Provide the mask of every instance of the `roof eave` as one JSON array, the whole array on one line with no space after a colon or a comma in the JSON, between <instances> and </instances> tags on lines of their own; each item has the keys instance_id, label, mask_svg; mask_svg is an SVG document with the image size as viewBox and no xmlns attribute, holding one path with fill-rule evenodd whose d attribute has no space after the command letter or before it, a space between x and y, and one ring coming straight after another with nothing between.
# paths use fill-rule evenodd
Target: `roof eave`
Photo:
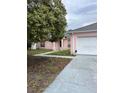
<instances>
[{"instance_id":1,"label":"roof eave","mask_svg":"<svg viewBox=\"0 0 124 93\"><path fill-rule=\"evenodd\" d=\"M68 33L72 33L83 32L97 32L97 30L87 30L85 31L68 31Z\"/></svg>"}]
</instances>

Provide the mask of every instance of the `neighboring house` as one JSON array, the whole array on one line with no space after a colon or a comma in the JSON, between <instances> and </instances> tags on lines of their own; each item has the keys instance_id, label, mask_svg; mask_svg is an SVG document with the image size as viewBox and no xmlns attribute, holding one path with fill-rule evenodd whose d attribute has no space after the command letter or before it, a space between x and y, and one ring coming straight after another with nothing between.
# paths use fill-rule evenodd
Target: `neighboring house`
<instances>
[{"instance_id":1,"label":"neighboring house","mask_svg":"<svg viewBox=\"0 0 124 93\"><path fill-rule=\"evenodd\" d=\"M69 30L69 32L68 32L70 35L70 39L71 53L74 54L85 54L96 55L97 53L97 48L96 50L97 46L97 43L96 45L97 41L97 23L94 23L89 25L73 30Z\"/></svg>"},{"instance_id":2,"label":"neighboring house","mask_svg":"<svg viewBox=\"0 0 124 93\"><path fill-rule=\"evenodd\" d=\"M57 42L49 42L51 41L40 42L36 44L37 43L32 44L32 49L42 48L54 50L61 50L68 49L69 48L68 43L69 42L67 36L64 37L64 38Z\"/></svg>"}]
</instances>

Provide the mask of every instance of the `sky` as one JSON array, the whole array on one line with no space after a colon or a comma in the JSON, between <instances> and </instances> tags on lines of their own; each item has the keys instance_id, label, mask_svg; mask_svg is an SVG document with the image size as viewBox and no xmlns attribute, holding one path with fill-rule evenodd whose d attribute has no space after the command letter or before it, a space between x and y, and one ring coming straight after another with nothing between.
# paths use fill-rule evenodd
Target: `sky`
<instances>
[{"instance_id":1,"label":"sky","mask_svg":"<svg viewBox=\"0 0 124 93\"><path fill-rule=\"evenodd\" d=\"M73 29L75 29L89 24L93 23L97 21L97 1L95 0L62 0L62 1L65 6L67 13L66 17L68 26L67 27L68 30Z\"/></svg>"}]
</instances>

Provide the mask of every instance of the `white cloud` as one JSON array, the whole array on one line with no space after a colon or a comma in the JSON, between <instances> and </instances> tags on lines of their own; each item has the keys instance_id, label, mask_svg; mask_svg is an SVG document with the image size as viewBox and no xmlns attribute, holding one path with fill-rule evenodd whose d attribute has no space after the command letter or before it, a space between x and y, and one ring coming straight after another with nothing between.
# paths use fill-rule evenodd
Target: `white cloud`
<instances>
[{"instance_id":1,"label":"white cloud","mask_svg":"<svg viewBox=\"0 0 124 93\"><path fill-rule=\"evenodd\" d=\"M96 16L97 18L96 13L97 15L96 6L96 0L63 0L63 2L67 11L68 15L67 13L67 17L66 15L68 25L68 29L74 29L80 27L85 24L93 22L96 22Z\"/></svg>"}]
</instances>

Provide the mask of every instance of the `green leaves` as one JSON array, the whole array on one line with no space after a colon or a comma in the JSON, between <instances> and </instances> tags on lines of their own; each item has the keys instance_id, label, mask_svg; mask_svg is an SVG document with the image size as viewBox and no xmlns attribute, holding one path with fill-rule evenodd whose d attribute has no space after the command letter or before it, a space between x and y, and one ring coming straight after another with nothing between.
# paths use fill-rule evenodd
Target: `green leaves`
<instances>
[{"instance_id":1,"label":"green leaves","mask_svg":"<svg viewBox=\"0 0 124 93\"><path fill-rule=\"evenodd\" d=\"M40 0L35 2L32 0L32 3L33 1L35 5L36 3L35 7L33 7L30 9L28 9L27 20L28 36L28 40L33 41L31 42L35 42L49 40L53 42L53 41L57 41L59 40L64 36L65 30L66 25L67 25L65 17L66 13L65 9L62 3L61 4L61 0L48 0L49 2L44 1L46 0ZM29 0L30 2L28 5L30 5L30 3L31 5L31 0ZM53 4L54 1L54 6Z\"/></svg>"}]
</instances>

